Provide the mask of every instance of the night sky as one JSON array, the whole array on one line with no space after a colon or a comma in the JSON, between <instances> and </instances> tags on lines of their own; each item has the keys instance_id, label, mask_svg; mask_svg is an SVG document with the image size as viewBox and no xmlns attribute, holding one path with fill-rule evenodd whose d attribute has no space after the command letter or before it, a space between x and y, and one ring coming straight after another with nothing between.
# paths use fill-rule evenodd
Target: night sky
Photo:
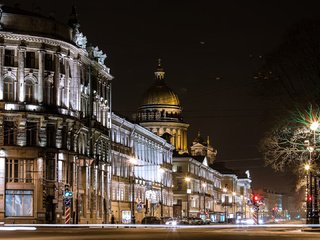
<instances>
[{"instance_id":1,"label":"night sky","mask_svg":"<svg viewBox=\"0 0 320 240\"><path fill-rule=\"evenodd\" d=\"M157 59L161 58L166 74L167 84L178 94L183 107L184 120L190 124L189 133L189 145L200 129L202 136L209 135L213 146L218 150L217 161L226 161L230 167L242 170L250 169L254 187L264 187L277 191L287 192L292 190L294 181L285 173L274 173L270 168L265 167L257 147L265 129L265 113L278 106L268 104L268 99L263 99L257 89L257 80L252 78L263 62L264 57L281 43L284 35L292 25L306 18L317 19L319 15L319 1L211 1L201 1L145 0L135 1L113 0L103 1L93 0L89 1L69 1L65 0L45 1L1 1L11 6L16 2L20 4L20 8L31 10L40 7L42 13L46 15L53 13L56 19L66 23L71 10L71 4L75 2L78 11L81 29L92 45L97 45L107 54L106 65L111 68L111 73L115 78L113 82L113 111L129 117L138 109L142 94L153 84Z\"/></svg>"}]
</instances>

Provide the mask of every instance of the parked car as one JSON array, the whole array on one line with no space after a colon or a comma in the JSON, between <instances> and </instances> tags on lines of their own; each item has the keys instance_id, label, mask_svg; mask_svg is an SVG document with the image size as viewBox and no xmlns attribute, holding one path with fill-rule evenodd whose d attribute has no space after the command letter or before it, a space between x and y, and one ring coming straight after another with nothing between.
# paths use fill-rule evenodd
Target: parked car
<instances>
[{"instance_id":1,"label":"parked car","mask_svg":"<svg viewBox=\"0 0 320 240\"><path fill-rule=\"evenodd\" d=\"M141 222L141 224L159 224L161 223L161 219L157 217L151 216L147 216L143 218Z\"/></svg>"},{"instance_id":2,"label":"parked car","mask_svg":"<svg viewBox=\"0 0 320 240\"><path fill-rule=\"evenodd\" d=\"M196 225L202 225L206 223L200 218L198 217L192 217L188 219L189 223L189 224Z\"/></svg>"}]
</instances>

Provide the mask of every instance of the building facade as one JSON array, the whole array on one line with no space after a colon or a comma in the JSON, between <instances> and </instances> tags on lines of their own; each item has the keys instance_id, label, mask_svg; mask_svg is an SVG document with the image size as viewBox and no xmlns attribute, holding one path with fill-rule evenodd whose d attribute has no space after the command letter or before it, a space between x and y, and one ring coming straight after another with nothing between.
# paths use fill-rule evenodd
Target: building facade
<instances>
[{"instance_id":1,"label":"building facade","mask_svg":"<svg viewBox=\"0 0 320 240\"><path fill-rule=\"evenodd\" d=\"M0 148L0 220L9 223L65 223L67 214L64 193L67 188L72 192L70 217L74 223L96 223L107 222L109 218L110 201L109 199L110 191L108 187L111 179L110 143L111 113L111 83L112 77L104 62L106 56L97 48L86 48L87 39L80 31L74 10L71 17L70 26L57 23L52 19L18 9L2 6L0 22Z\"/></svg>"},{"instance_id":2,"label":"building facade","mask_svg":"<svg viewBox=\"0 0 320 240\"><path fill-rule=\"evenodd\" d=\"M174 217L198 217L202 215L209 217L214 221L216 218L216 212L220 212L221 184L222 175L220 173L208 166L206 157L202 158L188 157L174 157L173 164L173 176L174 182L173 186L174 198Z\"/></svg>"},{"instance_id":3,"label":"building facade","mask_svg":"<svg viewBox=\"0 0 320 240\"><path fill-rule=\"evenodd\" d=\"M167 217L172 215L173 208L172 177L172 154L174 147L164 139L154 134L148 130L123 118L113 113L112 116L112 132L111 136L112 140L112 174L111 197L111 210L116 222L121 223L140 223L144 216L148 216Z\"/></svg>"}]
</instances>

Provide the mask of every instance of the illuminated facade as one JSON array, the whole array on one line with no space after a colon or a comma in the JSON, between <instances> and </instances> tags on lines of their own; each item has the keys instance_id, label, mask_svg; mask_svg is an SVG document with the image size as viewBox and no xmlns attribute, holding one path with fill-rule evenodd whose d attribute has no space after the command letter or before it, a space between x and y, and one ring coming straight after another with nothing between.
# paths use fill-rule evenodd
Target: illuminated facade
<instances>
[{"instance_id":1,"label":"illuminated facade","mask_svg":"<svg viewBox=\"0 0 320 240\"><path fill-rule=\"evenodd\" d=\"M178 96L165 84L165 73L160 61L160 59L155 74L155 82L144 94L141 105L138 110L136 117L136 121L142 126L148 129L157 135L167 139L174 146L176 151L180 154L186 153L188 152L187 131L189 124L183 122L182 114L182 110Z\"/></svg>"},{"instance_id":2,"label":"illuminated facade","mask_svg":"<svg viewBox=\"0 0 320 240\"><path fill-rule=\"evenodd\" d=\"M99 223L108 221L110 205L110 182L111 178L110 159L110 140L111 116L110 97L112 77L104 64L105 56L98 48L86 48L87 38L80 32L75 11L71 17L69 26L58 23L52 19L18 9L2 6L0 20L1 25L0 38L0 144L1 151L0 162L0 221L8 223L65 223L64 191L67 186L73 193L71 212L74 217L72 222L85 223Z\"/></svg>"},{"instance_id":3,"label":"illuminated facade","mask_svg":"<svg viewBox=\"0 0 320 240\"><path fill-rule=\"evenodd\" d=\"M174 147L165 140L146 129L125 119L120 117L113 113L112 116L112 175L111 198L111 209L116 222L121 223L131 223L131 211L134 210L135 222L139 224L144 216L172 216L173 193L172 192L172 152Z\"/></svg>"},{"instance_id":4,"label":"illuminated facade","mask_svg":"<svg viewBox=\"0 0 320 240\"><path fill-rule=\"evenodd\" d=\"M220 210L219 201L221 197L221 183L222 175L217 171L208 166L206 157L175 157L173 163L173 173L174 185L173 189L174 193L174 217L196 217L200 214L205 214L209 216L209 213L213 213Z\"/></svg>"},{"instance_id":5,"label":"illuminated facade","mask_svg":"<svg viewBox=\"0 0 320 240\"><path fill-rule=\"evenodd\" d=\"M207 140L205 141L200 134L200 131L199 131L197 136L192 142L192 144L190 148L190 152L191 156L205 156L209 165L213 164L217 154L217 150L212 147L210 143L209 136L207 136Z\"/></svg>"}]
</instances>

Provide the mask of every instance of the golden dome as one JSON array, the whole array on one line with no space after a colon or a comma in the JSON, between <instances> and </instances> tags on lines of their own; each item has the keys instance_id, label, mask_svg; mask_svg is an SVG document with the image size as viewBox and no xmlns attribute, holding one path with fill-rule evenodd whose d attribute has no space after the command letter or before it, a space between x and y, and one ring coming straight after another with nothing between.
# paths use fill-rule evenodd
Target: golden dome
<instances>
[{"instance_id":1,"label":"golden dome","mask_svg":"<svg viewBox=\"0 0 320 240\"><path fill-rule=\"evenodd\" d=\"M166 85L164 79L165 73L162 66L161 65L161 60L159 59L157 68L155 72L155 84L148 89L143 96L142 101L142 105L167 105L180 106L180 102L178 96Z\"/></svg>"},{"instance_id":2,"label":"golden dome","mask_svg":"<svg viewBox=\"0 0 320 240\"><path fill-rule=\"evenodd\" d=\"M142 101L142 105L171 105L180 106L180 102L178 96L162 81L157 80L156 84L151 87L147 91L144 95Z\"/></svg>"}]
</instances>

